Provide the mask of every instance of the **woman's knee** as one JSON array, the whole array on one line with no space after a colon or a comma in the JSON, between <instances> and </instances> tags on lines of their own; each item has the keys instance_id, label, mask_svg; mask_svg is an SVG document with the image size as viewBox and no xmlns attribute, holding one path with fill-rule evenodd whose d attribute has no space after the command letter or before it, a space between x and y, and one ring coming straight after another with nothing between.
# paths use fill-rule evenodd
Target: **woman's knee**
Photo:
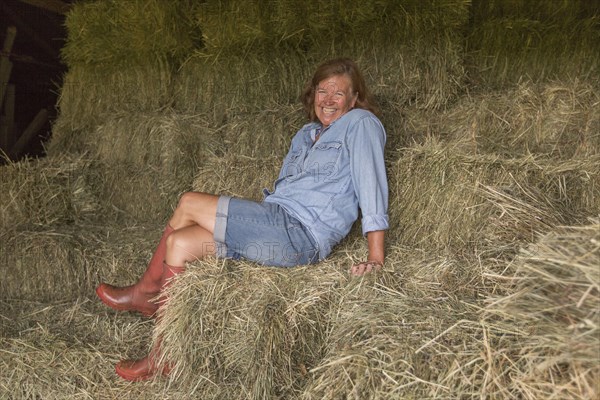
<instances>
[{"instance_id":1,"label":"woman's knee","mask_svg":"<svg viewBox=\"0 0 600 400\"><path fill-rule=\"evenodd\" d=\"M200 227L194 226L176 230L168 236L166 242L168 263L175 263L172 265L179 265L185 262L191 261L202 258L207 255L211 255L215 253L215 245L211 234L207 231Z\"/></svg>"},{"instance_id":2,"label":"woman's knee","mask_svg":"<svg viewBox=\"0 0 600 400\"><path fill-rule=\"evenodd\" d=\"M184 192L180 197L176 208L173 214L173 218L176 220L181 219L188 219L191 214L192 214L194 209L198 207L198 202L201 201L201 197L200 193L194 192Z\"/></svg>"},{"instance_id":3,"label":"woman's knee","mask_svg":"<svg viewBox=\"0 0 600 400\"><path fill-rule=\"evenodd\" d=\"M175 211L184 211L192 206L195 201L198 201L198 196L197 198L198 193L192 192L184 192L180 197Z\"/></svg>"},{"instance_id":4,"label":"woman's knee","mask_svg":"<svg viewBox=\"0 0 600 400\"><path fill-rule=\"evenodd\" d=\"M218 198L218 196L206 193L200 192L185 192L180 196L177 208L184 211L193 210L216 201Z\"/></svg>"},{"instance_id":5,"label":"woman's knee","mask_svg":"<svg viewBox=\"0 0 600 400\"><path fill-rule=\"evenodd\" d=\"M185 259L187 262L187 259L192 259L194 255L190 248L191 243L188 237L180 230L175 230L172 234L168 236L166 242L167 254L167 258L176 259Z\"/></svg>"},{"instance_id":6,"label":"woman's knee","mask_svg":"<svg viewBox=\"0 0 600 400\"><path fill-rule=\"evenodd\" d=\"M213 233L215 223L217 203L219 197L205 193L199 192L187 192L181 195L178 205L173 214L170 223L173 228L178 229L188 226L197 225Z\"/></svg>"}]
</instances>

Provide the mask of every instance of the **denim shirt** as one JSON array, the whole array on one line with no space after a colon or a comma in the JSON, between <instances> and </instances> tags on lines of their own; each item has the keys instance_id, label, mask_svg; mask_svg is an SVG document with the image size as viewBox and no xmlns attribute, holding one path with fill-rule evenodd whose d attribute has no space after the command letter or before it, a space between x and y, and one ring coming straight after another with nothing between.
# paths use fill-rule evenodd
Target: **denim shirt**
<instances>
[{"instance_id":1,"label":"denim shirt","mask_svg":"<svg viewBox=\"0 0 600 400\"><path fill-rule=\"evenodd\" d=\"M278 178L275 182L273 193L264 188L264 201L279 204L290 214L299 220L311 233L319 246L319 258L324 259L331 251L333 247L345 237L358 217L360 208L362 215L361 223L363 236L368 232L388 229L388 188L384 157L384 150L386 135L384 127L375 115L365 109L353 109L343 115L322 132L319 140L314 142L315 137L322 124L315 122L307 124L298 131L292 140L290 150L285 158Z\"/></svg>"}]
</instances>

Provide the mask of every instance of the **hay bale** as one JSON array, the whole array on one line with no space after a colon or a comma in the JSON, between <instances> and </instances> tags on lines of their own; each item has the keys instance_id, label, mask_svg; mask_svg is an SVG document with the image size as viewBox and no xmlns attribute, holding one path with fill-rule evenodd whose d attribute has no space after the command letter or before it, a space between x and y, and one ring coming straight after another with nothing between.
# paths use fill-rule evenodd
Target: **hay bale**
<instances>
[{"instance_id":1,"label":"hay bale","mask_svg":"<svg viewBox=\"0 0 600 400\"><path fill-rule=\"evenodd\" d=\"M198 167L208 155L222 152L222 140L217 129L209 127L204 117L195 115L183 115L172 113L140 113L119 113L107 118L93 131L81 132L81 136L70 140L79 142L76 146L68 145L71 151L83 152L93 160L85 174L83 180L98 201L104 217L113 220L110 216L116 213L116 219L123 217L150 221L165 217L176 203L179 194L190 189L193 177Z\"/></svg>"},{"instance_id":2,"label":"hay bale","mask_svg":"<svg viewBox=\"0 0 600 400\"><path fill-rule=\"evenodd\" d=\"M167 60L157 60L144 65L127 67L116 70L110 70L103 66L97 66L77 65L70 67L63 80L58 101L59 115L53 126L53 131L48 150L50 154L74 149L80 150L82 138L78 136L94 129L108 118L112 118L115 114L134 113L157 113L169 106L172 102L171 90L173 74Z\"/></svg>"},{"instance_id":3,"label":"hay bale","mask_svg":"<svg viewBox=\"0 0 600 400\"><path fill-rule=\"evenodd\" d=\"M460 143L443 143L432 139L421 145L416 145L401 152L398 159L389 166L391 237L406 246L432 251L436 254L481 254L488 251L496 256L506 251L506 255L513 254L521 244L531 241L537 234L545 232L555 226L576 222L595 215L600 211L598 202L600 171L597 157L579 160L559 161L537 159L533 157L505 158L495 155L475 155L462 152Z\"/></svg>"},{"instance_id":4,"label":"hay bale","mask_svg":"<svg viewBox=\"0 0 600 400\"><path fill-rule=\"evenodd\" d=\"M0 225L3 230L22 224L49 225L93 218L100 206L96 198L90 193L89 189L85 184L85 171L91 162L83 156L75 157L62 156L20 161L0 166L0 191L3 195L0 200Z\"/></svg>"},{"instance_id":5,"label":"hay bale","mask_svg":"<svg viewBox=\"0 0 600 400\"><path fill-rule=\"evenodd\" d=\"M36 398L64 400L87 398L102 399L124 398L133 399L181 399L186 395L171 388L167 389L164 380L132 385L118 378L114 372L114 365L118 360L128 356L140 356L146 352L152 329L152 322L127 313L116 314L98 301L91 302L83 297L73 301L64 301L49 303L14 300L1 300L0 350L0 399L31 399Z\"/></svg>"},{"instance_id":6,"label":"hay bale","mask_svg":"<svg viewBox=\"0 0 600 400\"><path fill-rule=\"evenodd\" d=\"M203 153L217 152L220 140L213 130L206 128L206 120L200 116L192 115L182 115L171 113L120 113L105 119L94 132L90 132L85 138L88 151L93 158L110 165L122 164L129 164L139 168L144 167L152 169L166 179L171 178L184 179L199 165Z\"/></svg>"},{"instance_id":7,"label":"hay bale","mask_svg":"<svg viewBox=\"0 0 600 400\"><path fill-rule=\"evenodd\" d=\"M480 341L469 343L471 357L467 352L449 369L447 379L455 380L463 375L468 382L462 383L471 387L473 379L480 382L478 392L488 397L536 399L543 398L590 399L598 397L600 372L598 361L600 314L599 304L600 264L599 237L600 227L598 220L594 218L585 225L558 227L523 249L512 265L507 268L503 278L510 282L511 290L507 295L499 296L489 293L481 317Z\"/></svg>"},{"instance_id":8,"label":"hay bale","mask_svg":"<svg viewBox=\"0 0 600 400\"><path fill-rule=\"evenodd\" d=\"M188 179L175 180L170 178L166 179L156 171L127 164L110 165L103 163L94 163L86 175L86 184L93 188L93 194L101 204L97 217L107 223L127 224L140 222L153 224L166 219L172 214L173 208L177 203L178 198L181 193L190 190L190 184Z\"/></svg>"},{"instance_id":9,"label":"hay bale","mask_svg":"<svg viewBox=\"0 0 600 400\"><path fill-rule=\"evenodd\" d=\"M213 156L219 157L225 154L236 154L242 156L254 158L267 158L278 157L282 160L288 150L293 135L307 122L306 118L299 105L283 105L274 105L269 109L253 112L243 112L239 110L221 123L208 123L208 128L203 128L214 137L213 142L218 141L219 146L213 145L206 146L207 150L201 152L201 157L206 156L209 160Z\"/></svg>"},{"instance_id":10,"label":"hay bale","mask_svg":"<svg viewBox=\"0 0 600 400\"><path fill-rule=\"evenodd\" d=\"M225 124L220 125L219 134L223 139L223 143L227 153L243 155L249 157L266 158L279 157L282 162L287 153L292 138L298 130L308 122L300 105L275 105L271 108L253 113L245 113L239 112L231 116Z\"/></svg>"},{"instance_id":11,"label":"hay bale","mask_svg":"<svg viewBox=\"0 0 600 400\"><path fill-rule=\"evenodd\" d=\"M169 160L164 154L165 159L163 169L157 166L151 168L147 165L133 165L129 163L111 163L91 160L85 156L59 155L36 160L27 160L0 167L2 178L0 182L0 189L5 194L0 201L1 226L7 230L20 226L52 226L83 222L145 222L156 223L166 219L171 213L181 192L190 190L195 170L192 163L179 166L180 159Z\"/></svg>"},{"instance_id":12,"label":"hay bale","mask_svg":"<svg viewBox=\"0 0 600 400\"><path fill-rule=\"evenodd\" d=\"M357 0L334 1L325 3L317 1L285 0L270 4L258 1L249 1L242 3L226 0L222 0L199 4L194 16L201 29L206 50L212 54L229 49L260 49L278 47L288 47L306 49L342 44L355 38L382 43L393 38L408 40L426 33L437 38L462 27L468 18L469 1L459 0L427 1L405 0L400 1L386 0L375 2L366 2Z\"/></svg>"},{"instance_id":13,"label":"hay bale","mask_svg":"<svg viewBox=\"0 0 600 400\"><path fill-rule=\"evenodd\" d=\"M27 299L37 301L64 301L84 295L91 295L98 282L105 279L119 283L133 283L144 270L150 257L147 252L153 251L159 236L157 225L151 226L136 225L125 227L104 227L88 223L42 227L30 226L2 230L0 249L4 257L0 287L2 298Z\"/></svg>"},{"instance_id":14,"label":"hay bale","mask_svg":"<svg viewBox=\"0 0 600 400\"><path fill-rule=\"evenodd\" d=\"M514 0L509 3L497 2L476 2L472 8L472 24L467 39L467 51L469 70L475 81L484 87L499 87L515 85L524 77L537 82L554 79L564 79L576 77L597 80L600 70L600 60L598 56L600 49L600 38L597 22L599 9L590 2L583 0L564 1L524 0Z\"/></svg>"},{"instance_id":15,"label":"hay bale","mask_svg":"<svg viewBox=\"0 0 600 400\"><path fill-rule=\"evenodd\" d=\"M328 331L327 315L332 304L337 302L337 288L346 275L333 263L290 269L260 267L243 261L234 263L215 260L206 260L192 264L168 289L169 301L165 307L158 322L155 340L160 336L164 361L174 362L174 370L171 379L190 389L189 394L204 397L237 398L294 398L306 382L307 371L319 361Z\"/></svg>"},{"instance_id":16,"label":"hay bale","mask_svg":"<svg viewBox=\"0 0 600 400\"><path fill-rule=\"evenodd\" d=\"M107 69L117 70L125 66L150 64L159 59L178 60L186 56L196 44L197 36L193 31L193 26L188 22L189 3L185 1L137 0L124 1L111 0L101 1L78 2L72 6L67 14L65 23L68 33L67 41L60 54L69 67L80 65L101 65Z\"/></svg>"},{"instance_id":17,"label":"hay bale","mask_svg":"<svg viewBox=\"0 0 600 400\"><path fill-rule=\"evenodd\" d=\"M271 187L278 175L282 160L282 156L260 157L251 157L232 153L228 153L222 157L216 157L207 158L204 166L200 168L194 180L193 190L203 192L221 195L226 195L255 200L259 200L263 198L262 189Z\"/></svg>"},{"instance_id":18,"label":"hay bale","mask_svg":"<svg viewBox=\"0 0 600 400\"><path fill-rule=\"evenodd\" d=\"M364 399L431 398L459 398L463 393L454 392L452 387L440 382L440 378L461 350L472 338L473 332L469 329L455 329L458 323L476 318L475 311L454 297L425 288L431 284L431 272L445 269L443 262L437 265L431 261L418 263L422 270L419 276L405 270L411 264L403 262L400 254L394 254L392 258L402 264L369 281L358 281L344 290L338 306L330 315L332 327L327 343L327 353L319 365L310 371L312 379L300 398L305 399L336 398ZM413 272L419 269L413 266Z\"/></svg>"},{"instance_id":19,"label":"hay bale","mask_svg":"<svg viewBox=\"0 0 600 400\"><path fill-rule=\"evenodd\" d=\"M595 398L598 394L597 380L600 373L597 363L597 352L600 342L598 331L600 313L598 292L600 256L599 237L600 229L597 219L584 226L558 227L524 249L512 265L505 261L503 275L495 278L503 281L504 291L496 292L494 287L479 286L480 294L470 298L442 288L440 280L451 259L415 261L390 253L391 258L405 264L395 270L401 277L399 281L392 279L375 286L360 285L339 303L345 306L334 315L327 354L319 366L313 369L314 377L303 394L306 399L342 397L349 398L455 398L475 397L537 399L542 398ZM484 259L470 269L482 269L484 275L491 272L489 261Z\"/></svg>"},{"instance_id":20,"label":"hay bale","mask_svg":"<svg viewBox=\"0 0 600 400\"><path fill-rule=\"evenodd\" d=\"M394 41L387 39L377 43L368 43L358 39L342 48L331 52L318 52L314 59L323 60L339 54L347 55L355 59L363 69L367 83L383 107L383 113L399 113L409 107L430 110L443 109L452 103L464 89L464 68L459 41L450 36L431 43L426 39L416 37Z\"/></svg>"},{"instance_id":21,"label":"hay bale","mask_svg":"<svg viewBox=\"0 0 600 400\"><path fill-rule=\"evenodd\" d=\"M180 70L174 85L175 100L174 107L185 113L202 113L212 116L212 120L219 124L225 122L230 118L240 113L257 112L279 108L283 105L296 104L310 72L311 64L305 55L297 51L289 51L282 54L215 54L195 53L184 63Z\"/></svg>"},{"instance_id":22,"label":"hay bale","mask_svg":"<svg viewBox=\"0 0 600 400\"><path fill-rule=\"evenodd\" d=\"M318 64L327 59L342 55L354 58L363 71L366 81L382 105L392 113L398 113L403 107L412 106L428 109L442 108L452 102L463 89L463 69L458 48L449 42L446 49L432 50L430 46L420 43L405 44L387 41L379 44L360 43L340 49L315 52L307 55L296 51L287 51L276 55L196 54L184 64L175 85L175 108L185 113L195 112L208 114L218 124L239 113L256 112L275 109L287 104L297 104L300 93Z\"/></svg>"},{"instance_id":23,"label":"hay bale","mask_svg":"<svg viewBox=\"0 0 600 400\"><path fill-rule=\"evenodd\" d=\"M287 0L267 7L260 2L248 1L242 5L238 2L222 1L201 4L197 15L203 34L206 47L189 59L181 70L176 107L182 110L220 113L221 118L229 110L259 110L268 108L274 103L288 103L297 96L317 64L331 57L347 56L357 59L365 71L367 83L391 103L411 104L430 109L442 108L462 90L464 74L462 64L460 32L468 17L468 2L460 0L446 0L442 2L386 1L373 4L361 1L327 2Z\"/></svg>"},{"instance_id":24,"label":"hay bale","mask_svg":"<svg viewBox=\"0 0 600 400\"><path fill-rule=\"evenodd\" d=\"M474 153L494 153L509 157L525 156L529 154L542 155L559 159L581 158L590 157L600 154L600 137L597 133L600 128L600 95L593 83L576 79L572 81L554 82L535 84L530 81L523 82L511 89L493 92L486 92L461 100L445 113L441 114L436 130L444 130L441 135L448 136L448 140L469 142Z\"/></svg>"},{"instance_id":25,"label":"hay bale","mask_svg":"<svg viewBox=\"0 0 600 400\"><path fill-rule=\"evenodd\" d=\"M363 279L350 279L347 268L367 253L365 241L358 232L341 244L327 260L315 266L286 269L262 267L243 261L204 260L192 263L184 274L178 276L168 289L169 300L159 320L154 340L160 340L164 352L162 362L171 361L175 366L171 381L188 388L189 396L221 398L328 398L334 395L353 397L353 387L361 385L360 394L371 393L375 395L360 398L385 398L385 393L396 396L408 393L430 393L436 386L434 376L441 376L454 356L447 348L459 350L471 339L472 329L457 329L439 346L445 346L446 354L431 349L412 354L461 319L476 318L476 309L463 305L459 300L473 295L473 288L467 288L477 268L447 259L420 258L400 247L390 250L385 272ZM399 377L414 391L396 390L392 377ZM365 363L372 365L371 374L362 375ZM350 377L367 377L359 383ZM354 363L354 355L361 359L360 366Z\"/></svg>"}]
</instances>

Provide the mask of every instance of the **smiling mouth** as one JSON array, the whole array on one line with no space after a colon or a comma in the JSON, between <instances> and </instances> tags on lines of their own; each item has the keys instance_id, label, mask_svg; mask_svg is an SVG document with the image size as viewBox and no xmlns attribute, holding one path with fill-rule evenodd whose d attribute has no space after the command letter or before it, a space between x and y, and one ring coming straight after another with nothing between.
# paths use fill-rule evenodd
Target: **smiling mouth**
<instances>
[{"instance_id":1,"label":"smiling mouth","mask_svg":"<svg viewBox=\"0 0 600 400\"><path fill-rule=\"evenodd\" d=\"M322 109L325 114L332 114L336 112L336 109L334 108L329 108L323 107Z\"/></svg>"}]
</instances>

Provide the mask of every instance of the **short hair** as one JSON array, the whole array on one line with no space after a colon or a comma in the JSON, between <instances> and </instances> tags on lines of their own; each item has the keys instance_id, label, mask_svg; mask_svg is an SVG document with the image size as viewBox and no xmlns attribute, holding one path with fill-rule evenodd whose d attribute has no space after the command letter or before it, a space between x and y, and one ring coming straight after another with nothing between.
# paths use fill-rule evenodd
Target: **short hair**
<instances>
[{"instance_id":1,"label":"short hair","mask_svg":"<svg viewBox=\"0 0 600 400\"><path fill-rule=\"evenodd\" d=\"M316 121L318 120L314 110L314 101L316 88L320 82L333 76L347 75L350 79L353 92L358 94L355 107L371 111L375 115L379 116L380 112L379 108L374 98L366 84L363 75L354 61L349 58L337 58L324 62L318 66L310 81L306 85L301 94L300 99L303 105L309 121Z\"/></svg>"}]
</instances>

